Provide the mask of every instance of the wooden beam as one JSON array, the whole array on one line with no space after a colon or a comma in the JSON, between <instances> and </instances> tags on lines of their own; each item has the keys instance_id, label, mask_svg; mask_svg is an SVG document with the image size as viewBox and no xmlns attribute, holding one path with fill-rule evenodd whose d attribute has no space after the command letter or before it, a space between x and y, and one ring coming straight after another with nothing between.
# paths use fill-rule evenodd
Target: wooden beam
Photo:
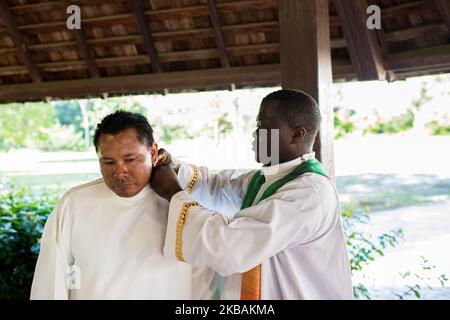
<instances>
[{"instance_id":1,"label":"wooden beam","mask_svg":"<svg viewBox=\"0 0 450 320\"><path fill-rule=\"evenodd\" d=\"M450 71L450 45L442 45L444 46L439 46L408 51L404 51L392 54L386 57L386 65L397 73L407 74L422 71L432 70L437 71L441 70L446 71Z\"/></svg>"},{"instance_id":2,"label":"wooden beam","mask_svg":"<svg viewBox=\"0 0 450 320\"><path fill-rule=\"evenodd\" d=\"M448 32L450 32L450 0L435 0L437 6L439 10L443 20L445 23L447 27Z\"/></svg>"},{"instance_id":3,"label":"wooden beam","mask_svg":"<svg viewBox=\"0 0 450 320\"><path fill-rule=\"evenodd\" d=\"M77 45L81 52L89 72L90 76L93 78L100 78L100 72L98 67L94 60L91 49L86 39L85 33L84 33L83 29L74 29L69 31L73 34L76 40ZM61 0L64 9L64 13L66 13L66 9L72 4L69 0Z\"/></svg>"},{"instance_id":4,"label":"wooden beam","mask_svg":"<svg viewBox=\"0 0 450 320\"><path fill-rule=\"evenodd\" d=\"M132 4L134 12L137 18L139 28L144 40L145 48L150 58L151 63L153 72L158 73L162 73L162 68L158 56L154 42L152 38L150 29L148 21L145 16L143 6L141 0L132 0Z\"/></svg>"},{"instance_id":5,"label":"wooden beam","mask_svg":"<svg viewBox=\"0 0 450 320\"><path fill-rule=\"evenodd\" d=\"M281 83L283 88L299 89L308 93L319 103L322 116L322 124L314 145L316 156L324 165L330 177L334 180L334 162L333 109L327 100L332 81L331 48L329 14L329 0L284 0L279 2L280 55L281 69Z\"/></svg>"},{"instance_id":6,"label":"wooden beam","mask_svg":"<svg viewBox=\"0 0 450 320\"><path fill-rule=\"evenodd\" d=\"M435 23L433 24L423 25L419 26L401 29L385 33L386 41L389 42L398 42L416 38L417 37L426 34L442 34L447 32L446 25L441 23Z\"/></svg>"},{"instance_id":7,"label":"wooden beam","mask_svg":"<svg viewBox=\"0 0 450 320\"><path fill-rule=\"evenodd\" d=\"M161 90L166 89L199 88L218 87L232 82L243 85L250 84L277 84L280 80L280 76L279 65L261 65L263 66L240 67L213 69L195 71L171 72L156 74L149 74L93 79L71 80L45 82L37 84L24 84L2 85L0 92L0 101L4 102L9 101L20 101L40 99L41 97L48 96L62 98L86 96L96 96L104 92L112 94L125 94L145 92Z\"/></svg>"},{"instance_id":8,"label":"wooden beam","mask_svg":"<svg viewBox=\"0 0 450 320\"><path fill-rule=\"evenodd\" d=\"M98 62L100 66L104 67L115 66L119 64L131 64L135 65L140 64L149 64L149 59L147 55L141 55L139 56L125 57L103 58ZM38 65L39 68L47 72L58 72L70 70L77 70L86 68L84 61L71 61L69 62L63 62L43 63ZM354 72L350 61L346 59L342 59L342 61L338 60L333 61L333 74L336 79L354 79ZM0 67L0 76L27 74L26 68L22 66L14 66L10 67Z\"/></svg>"},{"instance_id":9,"label":"wooden beam","mask_svg":"<svg viewBox=\"0 0 450 320\"><path fill-rule=\"evenodd\" d=\"M346 40L350 57L355 68L358 79L362 81L371 80L384 80L386 77L386 71L383 64L382 52L377 40L375 30L368 29L366 23L366 10L368 5L366 0L335 0L336 9L341 22L343 34Z\"/></svg>"},{"instance_id":10,"label":"wooden beam","mask_svg":"<svg viewBox=\"0 0 450 320\"><path fill-rule=\"evenodd\" d=\"M17 49L17 53L19 57L26 66L31 77L32 81L37 83L42 82L43 78L40 72L36 66L33 60L22 35L18 28L13 16L7 6L5 1L0 1L0 15L5 25L14 44Z\"/></svg>"}]
</instances>

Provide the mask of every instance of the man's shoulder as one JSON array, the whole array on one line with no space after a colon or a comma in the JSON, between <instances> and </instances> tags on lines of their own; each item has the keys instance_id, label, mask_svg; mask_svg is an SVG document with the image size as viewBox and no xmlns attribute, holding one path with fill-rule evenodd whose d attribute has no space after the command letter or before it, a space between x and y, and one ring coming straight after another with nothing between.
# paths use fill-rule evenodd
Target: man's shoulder
<instances>
[{"instance_id":1,"label":"man's shoulder","mask_svg":"<svg viewBox=\"0 0 450 320\"><path fill-rule=\"evenodd\" d=\"M310 186L314 188L320 194L327 191L333 193L337 192L335 184L329 177L321 175L316 173L310 172L303 174L292 181L300 186Z\"/></svg>"},{"instance_id":2,"label":"man's shoulder","mask_svg":"<svg viewBox=\"0 0 450 320\"><path fill-rule=\"evenodd\" d=\"M97 179L89 182L73 187L66 192L64 196L65 198L70 197L81 195L95 195L96 191L103 190L106 186L102 177Z\"/></svg>"}]
</instances>

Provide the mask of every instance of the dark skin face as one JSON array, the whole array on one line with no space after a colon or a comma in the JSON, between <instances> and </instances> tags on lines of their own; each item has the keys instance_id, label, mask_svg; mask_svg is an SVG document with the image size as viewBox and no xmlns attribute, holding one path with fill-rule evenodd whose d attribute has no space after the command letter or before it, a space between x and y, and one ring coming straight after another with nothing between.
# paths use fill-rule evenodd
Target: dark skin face
<instances>
[{"instance_id":1,"label":"dark skin face","mask_svg":"<svg viewBox=\"0 0 450 320\"><path fill-rule=\"evenodd\" d=\"M299 126L295 127L291 127L286 124L280 119L276 112L279 102L273 101L262 103L257 119L257 126L256 135L258 135L258 129L280 129L279 135L280 141L279 150L280 154L279 159L279 163L287 162L296 159L304 154L312 152L312 144L306 137L306 128ZM182 190L177 178L176 169L171 161L168 152L164 150L159 150L161 151L158 158L158 166L154 168L150 182L152 187L157 194L169 201L178 192ZM268 134L268 153L270 156L270 134ZM259 148L258 144L256 139L253 150L255 151ZM275 163L263 164L266 165L275 165Z\"/></svg>"},{"instance_id":2,"label":"dark skin face","mask_svg":"<svg viewBox=\"0 0 450 320\"><path fill-rule=\"evenodd\" d=\"M256 161L265 165L274 165L278 163L262 163L259 158L259 129L264 129L268 130L267 135L267 144L268 155L271 155L271 138L270 129L279 129L279 163L287 162L295 159L306 153L312 152L312 145L306 140L306 128L299 126L291 127L284 122L278 115L278 101L268 101L261 104L259 112L257 116L257 127L256 134L252 135L255 137L253 150L255 154Z\"/></svg>"}]
</instances>

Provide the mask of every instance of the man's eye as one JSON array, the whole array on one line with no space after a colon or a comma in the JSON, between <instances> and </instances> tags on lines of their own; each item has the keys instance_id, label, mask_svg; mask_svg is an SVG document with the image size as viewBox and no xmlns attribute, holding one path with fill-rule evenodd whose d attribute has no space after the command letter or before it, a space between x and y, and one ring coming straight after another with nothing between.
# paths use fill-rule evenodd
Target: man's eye
<instances>
[{"instance_id":1,"label":"man's eye","mask_svg":"<svg viewBox=\"0 0 450 320\"><path fill-rule=\"evenodd\" d=\"M134 158L130 159L127 159L124 161L128 163L133 161L136 159Z\"/></svg>"},{"instance_id":2,"label":"man's eye","mask_svg":"<svg viewBox=\"0 0 450 320\"><path fill-rule=\"evenodd\" d=\"M103 164L107 165L111 165L114 163L111 161L104 161Z\"/></svg>"}]
</instances>

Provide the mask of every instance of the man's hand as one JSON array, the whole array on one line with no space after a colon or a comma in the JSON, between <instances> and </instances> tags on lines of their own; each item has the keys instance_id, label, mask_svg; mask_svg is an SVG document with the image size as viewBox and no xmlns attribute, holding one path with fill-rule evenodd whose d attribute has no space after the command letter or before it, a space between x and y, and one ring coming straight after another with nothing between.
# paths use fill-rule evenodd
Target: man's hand
<instances>
[{"instance_id":1,"label":"man's hand","mask_svg":"<svg viewBox=\"0 0 450 320\"><path fill-rule=\"evenodd\" d=\"M150 184L153 189L159 196L164 198L170 202L172 196L178 192L183 190L179 184L177 175L174 170L169 164L164 165L159 165L154 168L153 169L150 180Z\"/></svg>"},{"instance_id":2,"label":"man's hand","mask_svg":"<svg viewBox=\"0 0 450 320\"><path fill-rule=\"evenodd\" d=\"M180 167L180 163L174 159L172 157L170 153L166 150L162 148L161 147L158 151L158 158L156 163L156 167L168 165L173 168L177 174Z\"/></svg>"}]
</instances>

